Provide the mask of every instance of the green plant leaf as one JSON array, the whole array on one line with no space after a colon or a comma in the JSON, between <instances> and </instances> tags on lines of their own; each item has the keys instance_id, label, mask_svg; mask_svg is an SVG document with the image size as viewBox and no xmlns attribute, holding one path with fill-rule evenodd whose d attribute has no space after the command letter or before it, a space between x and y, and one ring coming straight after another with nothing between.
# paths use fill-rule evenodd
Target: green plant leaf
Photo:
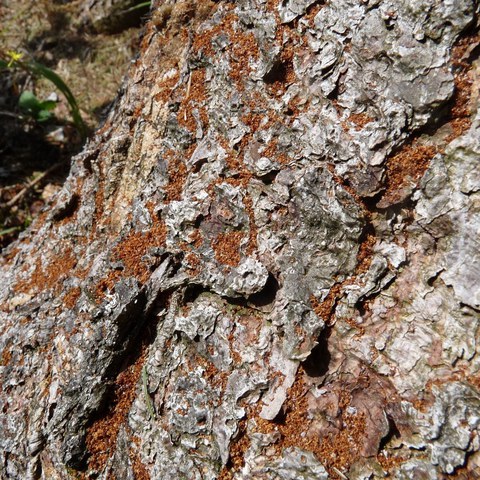
<instances>
[{"instance_id":1,"label":"green plant leaf","mask_svg":"<svg viewBox=\"0 0 480 480\"><path fill-rule=\"evenodd\" d=\"M45 100L40 102L40 106L42 110L46 110L49 111L54 110L57 104L58 103L52 100Z\"/></svg>"},{"instance_id":2,"label":"green plant leaf","mask_svg":"<svg viewBox=\"0 0 480 480\"><path fill-rule=\"evenodd\" d=\"M28 69L37 74L42 76L54 84L61 92L65 97L70 107L71 115L74 123L83 138L86 136L86 126L81 116L79 107L73 94L69 88L61 78L52 70L42 64L32 60L27 63L26 65Z\"/></svg>"},{"instance_id":3,"label":"green plant leaf","mask_svg":"<svg viewBox=\"0 0 480 480\"><path fill-rule=\"evenodd\" d=\"M49 100L41 101L35 96L33 92L29 91L24 91L20 96L18 101L19 107L23 113L29 115L39 122L44 122L53 117L50 111L54 109L56 105L56 102Z\"/></svg>"},{"instance_id":4,"label":"green plant leaf","mask_svg":"<svg viewBox=\"0 0 480 480\"><path fill-rule=\"evenodd\" d=\"M11 66L13 61L15 66L31 72L32 73L43 77L53 83L58 90L64 95L69 105L73 122L83 139L86 139L87 128L82 118L78 104L72 92L59 75L44 65L34 60L30 60L26 61L21 59L23 55L16 52L6 52L12 59L8 62L0 58L0 68L7 68ZM48 101L42 102L36 99L41 105L35 105L27 102L33 102L31 95L23 100L26 111L30 110L31 114L40 112L42 110L50 111L54 108L55 102ZM42 114L42 121L47 118L45 114Z\"/></svg>"},{"instance_id":5,"label":"green plant leaf","mask_svg":"<svg viewBox=\"0 0 480 480\"><path fill-rule=\"evenodd\" d=\"M50 111L46 110L40 110L37 115L35 119L39 122L44 122L52 118L52 114Z\"/></svg>"},{"instance_id":6,"label":"green plant leaf","mask_svg":"<svg viewBox=\"0 0 480 480\"><path fill-rule=\"evenodd\" d=\"M37 111L42 108L40 102L33 92L27 90L22 92L20 96L18 101L19 107L23 110L33 112Z\"/></svg>"}]
</instances>

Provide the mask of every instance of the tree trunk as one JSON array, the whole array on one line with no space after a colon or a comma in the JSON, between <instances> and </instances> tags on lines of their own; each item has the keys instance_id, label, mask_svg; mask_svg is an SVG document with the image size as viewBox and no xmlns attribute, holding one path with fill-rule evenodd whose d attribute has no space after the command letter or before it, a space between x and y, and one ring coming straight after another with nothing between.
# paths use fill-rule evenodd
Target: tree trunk
<instances>
[{"instance_id":1,"label":"tree trunk","mask_svg":"<svg viewBox=\"0 0 480 480\"><path fill-rule=\"evenodd\" d=\"M471 0L428 2L416 0L295 0L187 1L156 2L137 57L107 122L74 160L66 186L19 241L4 252L1 267L0 467L2 479L379 479L389 474L395 479L480 478L479 314L480 136L477 4Z\"/></svg>"},{"instance_id":2,"label":"tree trunk","mask_svg":"<svg viewBox=\"0 0 480 480\"><path fill-rule=\"evenodd\" d=\"M80 24L82 24L91 30L102 33L118 33L125 29L133 26L137 26L141 23L142 17L148 13L148 2L144 2L139 0L85 0L80 4L81 10L79 17L80 19Z\"/></svg>"}]
</instances>

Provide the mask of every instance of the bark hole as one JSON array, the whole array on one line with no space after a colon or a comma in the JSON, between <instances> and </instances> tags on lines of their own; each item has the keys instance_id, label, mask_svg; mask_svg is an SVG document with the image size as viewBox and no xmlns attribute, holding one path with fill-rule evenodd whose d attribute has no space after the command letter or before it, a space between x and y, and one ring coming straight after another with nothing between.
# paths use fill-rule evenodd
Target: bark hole
<instances>
[{"instance_id":1,"label":"bark hole","mask_svg":"<svg viewBox=\"0 0 480 480\"><path fill-rule=\"evenodd\" d=\"M198 173L201 170L202 166L208 163L208 159L202 159L195 163L195 164L192 169L193 174L194 173Z\"/></svg>"},{"instance_id":2,"label":"bark hole","mask_svg":"<svg viewBox=\"0 0 480 480\"><path fill-rule=\"evenodd\" d=\"M379 446L379 452L380 452L385 449L388 444L394 439L398 439L401 435L400 432L393 419L390 415L387 415L388 424L389 428L388 432L381 440Z\"/></svg>"},{"instance_id":3,"label":"bark hole","mask_svg":"<svg viewBox=\"0 0 480 480\"><path fill-rule=\"evenodd\" d=\"M76 194L74 194L65 205L54 213L53 218L54 221L59 221L63 219L71 217L77 209L79 205L79 196Z\"/></svg>"},{"instance_id":4,"label":"bark hole","mask_svg":"<svg viewBox=\"0 0 480 480\"><path fill-rule=\"evenodd\" d=\"M264 82L268 84L273 84L277 82L281 83L285 83L287 79L288 70L292 68L291 62L284 62L277 60L269 71L264 77Z\"/></svg>"},{"instance_id":5,"label":"bark hole","mask_svg":"<svg viewBox=\"0 0 480 480\"><path fill-rule=\"evenodd\" d=\"M346 76L345 74L340 74L340 75L333 90L327 95L327 98L333 102L337 100L340 95L345 92L345 88L344 84ZM334 103L338 112L341 107L339 107L337 103Z\"/></svg>"},{"instance_id":6,"label":"bark hole","mask_svg":"<svg viewBox=\"0 0 480 480\"><path fill-rule=\"evenodd\" d=\"M331 355L328 348L328 341L332 331L332 327L326 327L321 334L318 340L318 344L313 348L310 354L303 363L303 368L306 374L311 377L322 377L327 373L331 359Z\"/></svg>"},{"instance_id":7,"label":"bark hole","mask_svg":"<svg viewBox=\"0 0 480 480\"><path fill-rule=\"evenodd\" d=\"M385 190L384 186L380 191L371 196L369 196L361 197L362 202L365 207L368 211L372 213L374 212L378 212L377 205L378 203L382 198L384 194Z\"/></svg>"},{"instance_id":8,"label":"bark hole","mask_svg":"<svg viewBox=\"0 0 480 480\"><path fill-rule=\"evenodd\" d=\"M206 290L203 286L195 284L189 284L185 289L183 297L183 303L186 305L195 302L198 297L199 297L201 293L205 292Z\"/></svg>"},{"instance_id":9,"label":"bark hole","mask_svg":"<svg viewBox=\"0 0 480 480\"><path fill-rule=\"evenodd\" d=\"M273 423L277 425L285 425L287 414L287 409L284 404L281 409L280 409L278 413L275 417L272 422Z\"/></svg>"},{"instance_id":10,"label":"bark hole","mask_svg":"<svg viewBox=\"0 0 480 480\"><path fill-rule=\"evenodd\" d=\"M194 224L194 228L199 229L203 220L205 219L204 215L200 214L195 220Z\"/></svg>"},{"instance_id":11,"label":"bark hole","mask_svg":"<svg viewBox=\"0 0 480 480\"><path fill-rule=\"evenodd\" d=\"M266 174L259 177L259 178L263 183L267 185L271 185L276 178L278 173L279 172L274 170Z\"/></svg>"},{"instance_id":12,"label":"bark hole","mask_svg":"<svg viewBox=\"0 0 480 480\"><path fill-rule=\"evenodd\" d=\"M256 293L251 295L248 300L252 304L257 307L263 307L274 303L279 286L278 282L274 276L270 272L267 281L263 289Z\"/></svg>"}]
</instances>

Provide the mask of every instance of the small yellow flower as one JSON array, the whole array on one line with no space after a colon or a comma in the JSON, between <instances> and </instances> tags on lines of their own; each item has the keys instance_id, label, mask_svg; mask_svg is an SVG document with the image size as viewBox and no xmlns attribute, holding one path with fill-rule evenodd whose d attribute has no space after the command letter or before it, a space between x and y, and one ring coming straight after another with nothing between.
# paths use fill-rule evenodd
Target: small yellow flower
<instances>
[{"instance_id":1,"label":"small yellow flower","mask_svg":"<svg viewBox=\"0 0 480 480\"><path fill-rule=\"evenodd\" d=\"M10 58L10 60L8 64L8 67L11 67L14 63L18 61L23 57L23 53L12 51L8 51L7 54Z\"/></svg>"}]
</instances>

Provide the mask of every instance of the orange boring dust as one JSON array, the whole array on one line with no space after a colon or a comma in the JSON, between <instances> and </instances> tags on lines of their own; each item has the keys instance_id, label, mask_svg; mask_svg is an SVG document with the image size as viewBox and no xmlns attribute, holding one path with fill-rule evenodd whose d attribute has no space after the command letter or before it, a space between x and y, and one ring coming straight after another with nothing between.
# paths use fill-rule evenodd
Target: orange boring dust
<instances>
[{"instance_id":1,"label":"orange boring dust","mask_svg":"<svg viewBox=\"0 0 480 480\"><path fill-rule=\"evenodd\" d=\"M333 317L337 299L344 285L344 281L340 283L337 283L332 287L327 295L323 301L319 302L317 298L313 295L310 296L310 301L313 309L317 316L321 318L325 321L326 325L331 325L333 321Z\"/></svg>"},{"instance_id":2,"label":"orange boring dust","mask_svg":"<svg viewBox=\"0 0 480 480\"><path fill-rule=\"evenodd\" d=\"M347 121L352 123L355 125L354 129L358 131L361 130L366 124L371 123L374 119L368 116L367 114L363 113L353 113L348 117Z\"/></svg>"},{"instance_id":3,"label":"orange boring dust","mask_svg":"<svg viewBox=\"0 0 480 480\"><path fill-rule=\"evenodd\" d=\"M141 461L133 446L132 447L129 453L135 480L150 480L151 478L145 466Z\"/></svg>"},{"instance_id":4,"label":"orange boring dust","mask_svg":"<svg viewBox=\"0 0 480 480\"><path fill-rule=\"evenodd\" d=\"M172 151L165 153L165 158L168 159L168 173L169 181L165 189L166 195L166 203L180 200L185 182L187 177L187 169L184 160L184 156Z\"/></svg>"},{"instance_id":5,"label":"orange boring dust","mask_svg":"<svg viewBox=\"0 0 480 480\"><path fill-rule=\"evenodd\" d=\"M125 423L136 393L136 386L141 372L142 366L145 360L146 350L144 349L137 359L117 376L114 384L112 396L107 408L107 412L95 421L87 430L86 445L90 455L88 464L90 469L100 472L104 469L110 456L115 450L118 433L121 425Z\"/></svg>"},{"instance_id":6,"label":"orange boring dust","mask_svg":"<svg viewBox=\"0 0 480 480\"><path fill-rule=\"evenodd\" d=\"M402 188L410 182L416 185L425 173L430 164L431 159L438 153L438 148L433 146L425 145L421 145L419 141L415 141L410 145L406 145L397 153L388 159L386 166L387 179L387 187L381 204L391 204L395 203L402 198Z\"/></svg>"},{"instance_id":7,"label":"orange boring dust","mask_svg":"<svg viewBox=\"0 0 480 480\"><path fill-rule=\"evenodd\" d=\"M366 421L364 413L355 414L345 412L351 401L351 395L343 391L339 393L340 400L339 407L345 413L341 414L341 428L335 433L320 437L318 433L309 432L309 428L313 421L309 416L308 411L307 388L304 383L302 372L300 370L295 383L288 391L287 399L284 405L284 419L270 421L260 418L258 414L259 406L247 408L247 417L239 423L239 432L236 439L232 442L229 462L220 473L219 480L232 480L237 472L243 467L245 454L250 446L250 441L246 433L248 420L254 420L251 433L269 434L274 433L280 434L280 438L273 446L273 454L277 459L285 448L296 447L313 453L326 469L332 479L341 479L336 471L345 472L361 456L360 452L365 440Z\"/></svg>"},{"instance_id":8,"label":"orange boring dust","mask_svg":"<svg viewBox=\"0 0 480 480\"><path fill-rule=\"evenodd\" d=\"M122 261L123 265L123 269L111 269L97 284L95 288L96 299L99 304L107 292L113 292L116 284L120 278L125 278L131 276L135 277L139 282L143 284L147 281L151 274L151 266L142 258L148 252L149 248L159 247L164 246L166 237L167 230L163 220L157 217L153 210L153 204L149 203L147 206L153 220L151 228L147 231L141 232L132 231L121 241L113 248L113 259Z\"/></svg>"},{"instance_id":9,"label":"orange boring dust","mask_svg":"<svg viewBox=\"0 0 480 480\"><path fill-rule=\"evenodd\" d=\"M163 246L166 238L166 227L163 222L158 221L151 229L145 232L131 232L115 249L115 253L118 258L123 261L125 268L123 275L134 275L141 283L145 283L151 273L148 267L142 259L147 252L148 248Z\"/></svg>"},{"instance_id":10,"label":"orange boring dust","mask_svg":"<svg viewBox=\"0 0 480 480\"><path fill-rule=\"evenodd\" d=\"M246 255L252 255L257 248L257 237L258 233L257 228L255 221L255 218L252 200L250 196L246 195L243 199L244 205L249 218L249 232L248 243L246 251Z\"/></svg>"},{"instance_id":11,"label":"orange boring dust","mask_svg":"<svg viewBox=\"0 0 480 480\"><path fill-rule=\"evenodd\" d=\"M402 190L409 182L417 186L429 166L432 159L437 153L443 153L441 148L423 143L422 137L416 137L411 143L404 146L396 153L386 161L386 190L381 201L382 208L395 203L402 198ZM450 126L452 133L444 138L445 145L447 144L467 131L471 124L471 106L472 90L471 63L467 62L464 58L469 47L479 42L480 34L476 34L463 37L452 50L452 65L454 69L454 79L455 89L449 112L443 124Z\"/></svg>"},{"instance_id":12,"label":"orange boring dust","mask_svg":"<svg viewBox=\"0 0 480 480\"><path fill-rule=\"evenodd\" d=\"M22 279L16 284L15 289L19 292L26 293L30 291L38 292L54 288L58 294L61 289L60 280L71 275L77 263L76 259L71 248L67 246L64 251L53 258L46 266L42 266L41 260L37 258L34 271L27 279Z\"/></svg>"},{"instance_id":13,"label":"orange boring dust","mask_svg":"<svg viewBox=\"0 0 480 480\"><path fill-rule=\"evenodd\" d=\"M235 232L220 233L212 243L212 247L214 251L216 260L222 264L234 267L238 266L240 259L240 248L241 242L245 235L240 231L233 231Z\"/></svg>"},{"instance_id":14,"label":"orange boring dust","mask_svg":"<svg viewBox=\"0 0 480 480\"><path fill-rule=\"evenodd\" d=\"M64 306L68 309L72 309L76 303L81 294L81 290L80 287L72 287L66 294L63 299Z\"/></svg>"}]
</instances>

